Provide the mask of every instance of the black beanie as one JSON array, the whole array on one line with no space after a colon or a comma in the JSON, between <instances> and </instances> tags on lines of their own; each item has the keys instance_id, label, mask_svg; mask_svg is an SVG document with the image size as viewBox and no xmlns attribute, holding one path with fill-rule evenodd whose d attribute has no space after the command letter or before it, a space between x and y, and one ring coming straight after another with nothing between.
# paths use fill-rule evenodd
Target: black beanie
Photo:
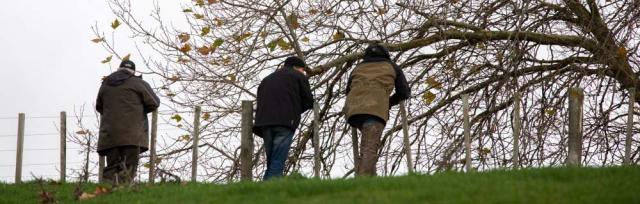
<instances>
[{"instance_id":1,"label":"black beanie","mask_svg":"<svg viewBox=\"0 0 640 204\"><path fill-rule=\"evenodd\" d=\"M132 61L128 60L123 60L120 65L119 67L122 68L126 68L130 69L135 70L135 65Z\"/></svg>"},{"instance_id":2,"label":"black beanie","mask_svg":"<svg viewBox=\"0 0 640 204\"><path fill-rule=\"evenodd\" d=\"M390 59L390 55L389 52L386 48L381 45L377 44L371 44L366 48L365 53L365 57L379 57L387 59Z\"/></svg>"},{"instance_id":3,"label":"black beanie","mask_svg":"<svg viewBox=\"0 0 640 204\"><path fill-rule=\"evenodd\" d=\"M285 59L284 66L287 67L301 67L305 68L307 67L304 61L298 57L292 56L294 57L289 57Z\"/></svg>"}]
</instances>

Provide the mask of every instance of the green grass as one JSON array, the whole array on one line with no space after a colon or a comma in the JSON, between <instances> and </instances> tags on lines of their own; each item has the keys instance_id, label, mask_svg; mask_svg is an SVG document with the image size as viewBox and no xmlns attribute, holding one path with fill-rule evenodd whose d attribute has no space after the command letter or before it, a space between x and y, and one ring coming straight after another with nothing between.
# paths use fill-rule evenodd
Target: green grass
<instances>
[{"instance_id":1,"label":"green grass","mask_svg":"<svg viewBox=\"0 0 640 204\"><path fill-rule=\"evenodd\" d=\"M81 203L278 203L319 203L323 204L342 203L392 203L397 204L412 203L640 203L640 167L608 167L606 168L553 168L506 171L499 170L480 173L462 173L448 172L431 175L414 175L398 177L374 178L363 178L342 180L288 179L266 182L243 182L226 185L204 184L161 184L150 186L143 185L135 189L124 189ZM37 193L39 188L34 182L18 185L0 184L0 203L38 203ZM46 190L55 192L55 198L61 203L73 203L73 184L58 185L49 183ZM95 183L85 187L87 192L95 189Z\"/></svg>"}]
</instances>

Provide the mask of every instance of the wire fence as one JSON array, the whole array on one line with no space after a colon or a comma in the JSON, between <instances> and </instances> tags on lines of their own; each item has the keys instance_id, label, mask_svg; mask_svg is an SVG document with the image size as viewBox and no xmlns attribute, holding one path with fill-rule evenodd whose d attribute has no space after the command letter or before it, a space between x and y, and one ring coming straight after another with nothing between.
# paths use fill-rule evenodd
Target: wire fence
<instances>
[{"instance_id":1,"label":"wire fence","mask_svg":"<svg viewBox=\"0 0 640 204\"><path fill-rule=\"evenodd\" d=\"M62 124L60 120L62 119L63 115L51 115L41 114L33 116L28 116L21 114L17 116L0 116L0 130L5 130L0 132L0 141L15 140L19 140L20 134L23 138L23 143L22 152L18 154L19 146L12 142L1 142L0 151L0 182L11 182L21 180L22 178L16 180L16 174L18 162L16 157L20 156L21 164L19 169L21 176L29 180L33 176L59 179L61 175L62 158L57 154L61 151L62 146L52 146L49 144L60 144ZM65 177L69 177L78 172L82 172L84 167L90 170L89 174L97 181L100 167L98 156L96 152L89 152L89 167L85 167L86 161L86 154L87 148L86 144L80 144L77 139L70 139L71 135L87 136L79 133L87 128L79 127L86 124L77 125L74 120L86 118L95 118L99 115L90 114L74 115L67 118L65 113L64 119L65 140L65 160ZM25 120L21 122L28 124L29 129L34 129L39 132L20 133L10 132L13 127L12 121L16 121L15 125L20 123L21 117ZM183 128L169 122L164 122L158 130L163 132L184 131L186 127ZM194 113L192 111L163 111L160 115L165 116L176 114ZM83 151L83 154L69 154L69 151ZM93 144L90 151L94 151L95 145L97 137L91 143ZM39 125L44 123L50 123L46 125ZM66 124L71 121L70 125ZM31 155L39 155L36 157Z\"/></svg>"},{"instance_id":2,"label":"wire fence","mask_svg":"<svg viewBox=\"0 0 640 204\"><path fill-rule=\"evenodd\" d=\"M567 142L564 146L567 150L567 157L565 165L574 166L581 166L582 148L583 93L582 89L572 88L570 90L580 94L570 94L568 111L569 123ZM253 135L251 129L253 118L253 101L243 101L240 124L241 134L239 161L234 168L239 169L241 180L252 180L254 154ZM200 122L200 117L195 117L193 123L185 126L179 126L167 120L161 123L156 119L151 121L153 126L164 125L175 126L176 130L191 131L191 145L185 148L191 149L192 156L191 161L191 178L194 182L202 174L197 174L199 153L198 148ZM473 170L472 152L478 149L472 149L470 117L472 113L469 109L469 99L468 94L463 94L461 98L463 106L463 135L461 143L463 159L464 168L468 172ZM402 156L404 155L409 173L413 172L414 159L408 133L408 126L406 113L399 119L402 120L403 140ZM523 148L519 148L521 127L520 122L512 123L514 129L512 147L513 154L507 158L517 169L520 162L519 155ZM53 151L63 149L54 147L26 148L19 147L15 149L8 148L0 149L0 153L5 152L15 152ZM633 123L627 126L624 163L629 165L631 148ZM149 179L153 181L155 145L151 144L148 159L150 160ZM313 134L319 134L320 123L318 113L318 105L314 104ZM314 153L314 174L319 177L321 165L320 154ZM60 135L60 133L50 132L23 134L24 136L41 137ZM24 163L22 166L54 166L58 163L45 162ZM60 118L51 116L24 117L22 114L20 117L4 117L18 120L24 118L32 119L49 118ZM313 135L313 144L314 152L319 152L319 135ZM521 121L519 106L514 106L514 121ZM0 167L16 167L16 182L19 182L18 165L4 164L0 163ZM358 155L359 149L356 141L352 146L354 155ZM631 123L633 118L633 102L628 111ZM13 137L17 135L1 133L0 137ZM194 112L188 112L200 115L200 107L196 107ZM79 144L78 147L66 148L66 150L83 149ZM151 134L151 141L155 141L158 134ZM518 97L514 97L516 105L522 103ZM357 133L352 132L353 137L357 142ZM97 160L91 160L91 164L96 166ZM358 166L356 158L354 159L354 166ZM160 130L167 131L171 128L161 128ZM157 118L158 113L155 113L153 118ZM18 159L22 153L17 153ZM20 146L20 138L17 145ZM180 113L187 113L187 110ZM404 105L400 106L404 109Z\"/></svg>"}]
</instances>

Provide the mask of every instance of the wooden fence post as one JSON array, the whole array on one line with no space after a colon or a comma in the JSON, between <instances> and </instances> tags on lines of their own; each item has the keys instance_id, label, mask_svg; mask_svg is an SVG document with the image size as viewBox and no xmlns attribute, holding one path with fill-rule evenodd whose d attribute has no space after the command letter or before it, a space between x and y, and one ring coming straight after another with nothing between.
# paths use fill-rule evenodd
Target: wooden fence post
<instances>
[{"instance_id":1,"label":"wooden fence post","mask_svg":"<svg viewBox=\"0 0 640 204\"><path fill-rule=\"evenodd\" d=\"M152 120L150 140L150 150L149 171L149 178L148 182L153 184L155 180L156 158L156 150L157 130L158 112L156 109L152 114Z\"/></svg>"},{"instance_id":2,"label":"wooden fence post","mask_svg":"<svg viewBox=\"0 0 640 204\"><path fill-rule=\"evenodd\" d=\"M17 144L16 155L16 160L15 179L15 183L17 184L21 183L22 168L23 154L24 138L25 118L25 114L23 113L19 113L18 122Z\"/></svg>"},{"instance_id":3,"label":"wooden fence post","mask_svg":"<svg viewBox=\"0 0 640 204\"><path fill-rule=\"evenodd\" d=\"M67 112L64 111L60 112L60 180L61 184L66 182L66 137L67 131L66 122L66 113Z\"/></svg>"},{"instance_id":4,"label":"wooden fence post","mask_svg":"<svg viewBox=\"0 0 640 204\"><path fill-rule=\"evenodd\" d=\"M192 156L192 168L191 181L196 183L197 179L198 156L199 135L200 118L201 112L201 108L200 106L196 106L194 115L193 132L192 139L193 137Z\"/></svg>"},{"instance_id":5,"label":"wooden fence post","mask_svg":"<svg viewBox=\"0 0 640 204\"><path fill-rule=\"evenodd\" d=\"M104 177L105 160L105 156L99 156L99 169L98 178L99 176L98 180L100 184L101 183L104 182L103 175Z\"/></svg>"},{"instance_id":6,"label":"wooden fence post","mask_svg":"<svg viewBox=\"0 0 640 204\"><path fill-rule=\"evenodd\" d=\"M352 149L354 157L354 174L358 175L357 174L360 160L359 149L359 145L357 129L354 127L349 127L351 128L352 144Z\"/></svg>"},{"instance_id":7,"label":"wooden fence post","mask_svg":"<svg viewBox=\"0 0 640 204\"><path fill-rule=\"evenodd\" d=\"M319 104L316 102L313 107L314 120L313 121L313 135L314 157L314 175L316 178L320 178L320 172L321 166L320 157L321 159L320 150L319 128Z\"/></svg>"},{"instance_id":8,"label":"wooden fence post","mask_svg":"<svg viewBox=\"0 0 640 204\"><path fill-rule=\"evenodd\" d=\"M581 166L582 139L582 134L583 104L584 94L582 88L569 88L569 117L568 156L566 161L566 165L571 166Z\"/></svg>"},{"instance_id":9,"label":"wooden fence post","mask_svg":"<svg viewBox=\"0 0 640 204\"><path fill-rule=\"evenodd\" d=\"M470 131L469 110L469 105L468 98L469 98L468 94L464 94L460 97L462 97L463 105L463 126L464 132L465 154L465 166L466 172L470 172L471 170L471 150L470 135Z\"/></svg>"},{"instance_id":10,"label":"wooden fence post","mask_svg":"<svg viewBox=\"0 0 640 204\"><path fill-rule=\"evenodd\" d=\"M514 168L518 168L520 166L519 153L519 144L521 128L520 107L521 99L521 94L520 92L516 92L514 98L514 108L512 117L513 127L513 151L512 160Z\"/></svg>"},{"instance_id":11,"label":"wooden fence post","mask_svg":"<svg viewBox=\"0 0 640 204\"><path fill-rule=\"evenodd\" d=\"M401 101L400 104L400 113L402 121L403 137L404 148L404 152L406 157L407 167L409 173L413 173L414 171L412 157L411 149L410 148L411 146L409 138L408 127L408 123L407 112L406 108L405 101Z\"/></svg>"},{"instance_id":12,"label":"wooden fence post","mask_svg":"<svg viewBox=\"0 0 640 204\"><path fill-rule=\"evenodd\" d=\"M254 145L252 129L253 125L253 101L248 101L244 100L246 101L242 101L241 126L241 150L240 154L241 164L241 180L247 181L251 181L253 177L252 172L253 163L252 158L253 160Z\"/></svg>"},{"instance_id":13,"label":"wooden fence post","mask_svg":"<svg viewBox=\"0 0 640 204\"><path fill-rule=\"evenodd\" d=\"M623 164L628 165L632 164L631 159L631 148L633 136L633 131L634 109L636 90L635 88L630 88L629 91L629 96L627 124L625 144L625 151Z\"/></svg>"}]
</instances>

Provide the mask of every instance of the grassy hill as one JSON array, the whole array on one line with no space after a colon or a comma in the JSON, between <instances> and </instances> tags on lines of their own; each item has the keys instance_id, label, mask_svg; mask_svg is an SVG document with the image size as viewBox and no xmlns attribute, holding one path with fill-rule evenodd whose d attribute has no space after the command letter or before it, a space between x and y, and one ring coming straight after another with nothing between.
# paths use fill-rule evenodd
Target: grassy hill
<instances>
[{"instance_id":1,"label":"grassy hill","mask_svg":"<svg viewBox=\"0 0 640 204\"><path fill-rule=\"evenodd\" d=\"M266 182L245 182L226 185L204 184L160 184L151 186L143 184L136 188L121 189L81 203L276 203L395 203L541 203L640 203L640 167L608 167L606 168L553 168L506 171L499 170L479 173L464 173L448 172L431 175L414 175L398 177L374 178L363 178L343 180L288 179ZM0 203L37 203L39 187L35 182L20 185L0 184ZM49 183L46 187L47 191L54 192L55 199L60 203L72 203L74 185ZM85 186L85 191L93 192L95 184Z\"/></svg>"}]
</instances>

